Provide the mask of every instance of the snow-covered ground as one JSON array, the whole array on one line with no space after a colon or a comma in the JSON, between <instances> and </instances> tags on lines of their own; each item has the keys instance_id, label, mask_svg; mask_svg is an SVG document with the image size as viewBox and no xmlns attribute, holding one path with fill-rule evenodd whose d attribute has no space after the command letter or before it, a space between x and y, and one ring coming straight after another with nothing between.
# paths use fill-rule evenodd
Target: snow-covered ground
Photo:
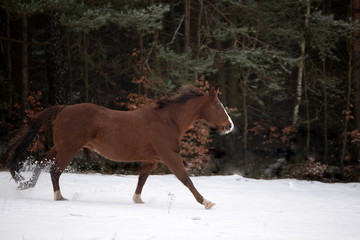
<instances>
[{"instance_id":1,"label":"snow-covered ground","mask_svg":"<svg viewBox=\"0 0 360 240\"><path fill-rule=\"evenodd\" d=\"M137 181L137 176L124 176L92 174L63 174L60 180L63 195L71 201L54 202L49 173L42 173L34 190L16 191L16 185L7 172L0 172L0 240L34 240L99 239L104 240L125 239L184 239L189 240L234 239L254 240L258 239L271 240L340 240L360 239L360 183L336 184L327 184L289 179L281 180L261 180L247 179L237 175L229 176L193 177L193 181L198 190L208 199L217 203L211 210L205 210L203 206L197 203L191 194L173 175L157 176L150 176L144 188L142 197L146 203L141 205L132 203L132 197Z\"/></svg>"}]
</instances>

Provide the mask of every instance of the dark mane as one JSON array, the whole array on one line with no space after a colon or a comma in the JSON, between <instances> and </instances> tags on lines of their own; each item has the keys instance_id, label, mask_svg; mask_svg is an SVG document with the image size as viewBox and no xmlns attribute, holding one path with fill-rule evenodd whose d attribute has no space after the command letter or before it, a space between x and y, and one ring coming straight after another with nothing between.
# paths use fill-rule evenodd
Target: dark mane
<instances>
[{"instance_id":1,"label":"dark mane","mask_svg":"<svg viewBox=\"0 0 360 240\"><path fill-rule=\"evenodd\" d=\"M182 103L187 101L195 97L203 96L206 94L200 90L193 87L183 87L179 89L179 94L173 97L165 98L161 99L157 101L157 108L160 109L161 109L172 103Z\"/></svg>"}]
</instances>

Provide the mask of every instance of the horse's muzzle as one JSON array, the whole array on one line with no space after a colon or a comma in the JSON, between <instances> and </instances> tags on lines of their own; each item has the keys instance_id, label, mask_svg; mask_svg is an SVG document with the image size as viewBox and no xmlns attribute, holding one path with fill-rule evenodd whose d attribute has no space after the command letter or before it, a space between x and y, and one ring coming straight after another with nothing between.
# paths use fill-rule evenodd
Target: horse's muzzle
<instances>
[{"instance_id":1,"label":"horse's muzzle","mask_svg":"<svg viewBox=\"0 0 360 240\"><path fill-rule=\"evenodd\" d=\"M218 128L218 131L223 135L225 135L233 131L234 127L235 126L231 123L229 124Z\"/></svg>"}]
</instances>

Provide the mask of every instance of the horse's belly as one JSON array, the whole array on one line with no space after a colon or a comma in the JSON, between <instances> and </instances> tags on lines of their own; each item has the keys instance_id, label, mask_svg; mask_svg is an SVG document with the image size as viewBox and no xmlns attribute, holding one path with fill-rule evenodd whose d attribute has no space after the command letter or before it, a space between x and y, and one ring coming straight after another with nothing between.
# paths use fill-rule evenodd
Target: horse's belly
<instances>
[{"instance_id":1,"label":"horse's belly","mask_svg":"<svg viewBox=\"0 0 360 240\"><path fill-rule=\"evenodd\" d=\"M120 162L130 162L134 161L153 160L158 160L159 158L158 156L151 146L143 146L135 148L134 147L126 146L118 146L115 148L110 148L105 146L101 146L93 144L89 144L85 147L113 161Z\"/></svg>"}]
</instances>

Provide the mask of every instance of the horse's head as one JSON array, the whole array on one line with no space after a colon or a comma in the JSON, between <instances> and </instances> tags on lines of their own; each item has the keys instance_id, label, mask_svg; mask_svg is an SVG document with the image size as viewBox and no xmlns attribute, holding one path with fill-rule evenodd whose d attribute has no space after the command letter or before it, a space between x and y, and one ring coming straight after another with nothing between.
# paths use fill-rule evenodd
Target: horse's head
<instances>
[{"instance_id":1,"label":"horse's head","mask_svg":"<svg viewBox=\"0 0 360 240\"><path fill-rule=\"evenodd\" d=\"M208 100L204 107L202 108L201 113L201 118L205 120L211 126L216 128L219 132L223 134L227 134L231 132L234 128L234 125L230 117L218 97L219 91L214 89L215 88L211 88L208 95L206 96Z\"/></svg>"}]
</instances>

